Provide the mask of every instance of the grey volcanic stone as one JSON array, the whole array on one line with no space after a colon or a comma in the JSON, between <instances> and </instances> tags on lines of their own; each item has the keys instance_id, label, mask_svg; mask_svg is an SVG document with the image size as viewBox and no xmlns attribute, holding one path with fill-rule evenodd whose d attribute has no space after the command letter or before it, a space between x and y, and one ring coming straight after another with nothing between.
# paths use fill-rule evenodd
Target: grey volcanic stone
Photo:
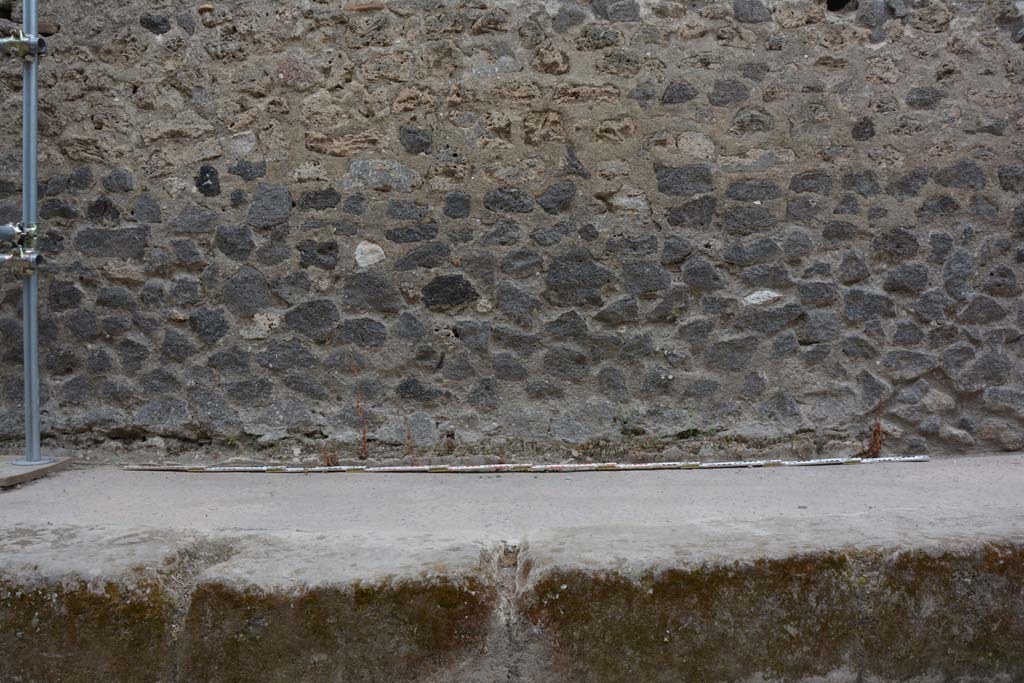
<instances>
[{"instance_id":1,"label":"grey volcanic stone","mask_svg":"<svg viewBox=\"0 0 1024 683\"><path fill-rule=\"evenodd\" d=\"M145 255L150 233L147 227L119 229L83 228L76 233L74 242L75 248L86 255L102 257L114 257L135 260L141 260Z\"/></svg>"},{"instance_id":2,"label":"grey volcanic stone","mask_svg":"<svg viewBox=\"0 0 1024 683\"><path fill-rule=\"evenodd\" d=\"M797 304L786 304L773 308L747 307L737 319L735 325L740 331L755 331L767 335L776 333L784 329L804 315L804 308Z\"/></svg>"},{"instance_id":3,"label":"grey volcanic stone","mask_svg":"<svg viewBox=\"0 0 1024 683\"><path fill-rule=\"evenodd\" d=\"M341 303L348 310L358 312L395 313L402 309L401 297L393 284L384 275L373 272L357 272L346 277L341 291Z\"/></svg>"},{"instance_id":4,"label":"grey volcanic stone","mask_svg":"<svg viewBox=\"0 0 1024 683\"><path fill-rule=\"evenodd\" d=\"M133 421L147 432L172 436L177 435L188 429L191 418L187 403L183 400L169 397L162 397L151 400L140 408L133 417Z\"/></svg>"},{"instance_id":5,"label":"grey volcanic stone","mask_svg":"<svg viewBox=\"0 0 1024 683\"><path fill-rule=\"evenodd\" d=\"M444 198L444 215L450 218L465 218L469 216L471 211L471 198L469 193L453 191L446 194Z\"/></svg>"},{"instance_id":6,"label":"grey volcanic stone","mask_svg":"<svg viewBox=\"0 0 1024 683\"><path fill-rule=\"evenodd\" d=\"M786 212L787 217L795 221L802 222L812 222L816 217L824 208L824 204L822 200L816 197L803 196L793 199L787 203Z\"/></svg>"},{"instance_id":7,"label":"grey volcanic stone","mask_svg":"<svg viewBox=\"0 0 1024 683\"><path fill-rule=\"evenodd\" d=\"M871 118L865 116L858 119L854 124L851 130L851 135L854 140L861 142L869 140L875 136L876 132L874 124Z\"/></svg>"},{"instance_id":8,"label":"grey volcanic stone","mask_svg":"<svg viewBox=\"0 0 1024 683\"><path fill-rule=\"evenodd\" d=\"M83 298L83 293L73 282L52 281L48 288L47 302L50 310L56 312L70 310L77 308Z\"/></svg>"},{"instance_id":9,"label":"grey volcanic stone","mask_svg":"<svg viewBox=\"0 0 1024 683\"><path fill-rule=\"evenodd\" d=\"M841 185L844 189L852 191L864 197L871 197L881 193L882 189L876 174L873 170L864 170L845 174L842 178Z\"/></svg>"},{"instance_id":10,"label":"grey volcanic stone","mask_svg":"<svg viewBox=\"0 0 1024 683\"><path fill-rule=\"evenodd\" d=\"M594 0L592 7L596 15L609 21L616 22L632 22L639 21L640 17L640 11L639 4L634 0Z\"/></svg>"},{"instance_id":11,"label":"grey volcanic stone","mask_svg":"<svg viewBox=\"0 0 1024 683\"><path fill-rule=\"evenodd\" d=\"M213 211L194 205L189 205L184 208L169 224L172 231L176 233L191 234L199 234L212 232L218 216Z\"/></svg>"},{"instance_id":12,"label":"grey volcanic stone","mask_svg":"<svg viewBox=\"0 0 1024 683\"><path fill-rule=\"evenodd\" d=\"M223 350L212 353L208 359L207 364L209 367L218 369L222 372L240 374L249 372L253 358L253 354L247 351L241 349L236 346L231 346Z\"/></svg>"},{"instance_id":13,"label":"grey volcanic stone","mask_svg":"<svg viewBox=\"0 0 1024 683\"><path fill-rule=\"evenodd\" d=\"M344 319L338 327L338 338L341 342L354 344L361 347L376 348L384 346L387 338L387 332L385 326L378 321L368 318Z\"/></svg>"},{"instance_id":14,"label":"grey volcanic stone","mask_svg":"<svg viewBox=\"0 0 1024 683\"><path fill-rule=\"evenodd\" d=\"M976 392L986 387L1003 384L1011 375L1015 364L1004 353L994 350L988 350L967 364L963 371L954 379L958 390L966 392Z\"/></svg>"},{"instance_id":15,"label":"grey volcanic stone","mask_svg":"<svg viewBox=\"0 0 1024 683\"><path fill-rule=\"evenodd\" d=\"M556 214L566 210L570 207L576 195L577 189L575 183L570 180L562 180L548 187L541 196L537 198L537 202L547 214Z\"/></svg>"},{"instance_id":16,"label":"grey volcanic stone","mask_svg":"<svg viewBox=\"0 0 1024 683\"><path fill-rule=\"evenodd\" d=\"M438 235L439 231L437 223L430 220L411 226L406 226L390 229L385 232L385 237L390 241L401 244L427 241L435 239Z\"/></svg>"},{"instance_id":17,"label":"grey volcanic stone","mask_svg":"<svg viewBox=\"0 0 1024 683\"><path fill-rule=\"evenodd\" d=\"M872 241L872 247L878 257L896 264L902 263L916 256L920 247L917 237L907 229L897 228L882 233Z\"/></svg>"},{"instance_id":18,"label":"grey volcanic stone","mask_svg":"<svg viewBox=\"0 0 1024 683\"><path fill-rule=\"evenodd\" d=\"M838 316L831 310L815 310L807 313L797 331L797 339L801 345L814 344L832 341L839 337L842 327L842 323Z\"/></svg>"},{"instance_id":19,"label":"grey volcanic stone","mask_svg":"<svg viewBox=\"0 0 1024 683\"><path fill-rule=\"evenodd\" d=\"M223 225L218 228L214 242L217 249L227 257L237 261L246 261L255 248L252 233L247 225Z\"/></svg>"},{"instance_id":20,"label":"grey volcanic stone","mask_svg":"<svg viewBox=\"0 0 1024 683\"><path fill-rule=\"evenodd\" d=\"M803 420L800 408L794 397L785 391L779 390L774 393L759 405L760 412L767 418L773 421L790 425L798 425Z\"/></svg>"},{"instance_id":21,"label":"grey volcanic stone","mask_svg":"<svg viewBox=\"0 0 1024 683\"><path fill-rule=\"evenodd\" d=\"M767 237L745 241L733 242L725 249L722 255L723 260L729 263L742 266L748 266L768 261L778 256L781 252L774 239Z\"/></svg>"},{"instance_id":22,"label":"grey volcanic stone","mask_svg":"<svg viewBox=\"0 0 1024 683\"><path fill-rule=\"evenodd\" d=\"M703 356L705 365L710 368L727 372L737 372L746 369L759 344L760 336L745 336L716 342L708 346Z\"/></svg>"},{"instance_id":23,"label":"grey volcanic stone","mask_svg":"<svg viewBox=\"0 0 1024 683\"><path fill-rule=\"evenodd\" d=\"M552 20L553 29L558 33L564 33L570 29L584 22L588 15L582 8L570 5L568 6L561 6Z\"/></svg>"},{"instance_id":24,"label":"grey volcanic stone","mask_svg":"<svg viewBox=\"0 0 1024 683\"><path fill-rule=\"evenodd\" d=\"M763 179L755 179L751 180L736 181L730 184L725 195L731 199L739 201L759 201L776 199L782 196L782 190L778 185L771 181Z\"/></svg>"},{"instance_id":25,"label":"grey volcanic stone","mask_svg":"<svg viewBox=\"0 0 1024 683\"><path fill-rule=\"evenodd\" d=\"M982 190L986 185L986 180L984 172L978 164L971 160L959 160L953 164L937 171L932 175L932 179L939 185L961 189Z\"/></svg>"},{"instance_id":26,"label":"grey volcanic stone","mask_svg":"<svg viewBox=\"0 0 1024 683\"><path fill-rule=\"evenodd\" d=\"M397 337L409 340L418 340L424 337L427 331L425 325L415 316L408 312L403 312L398 318L394 325L394 332Z\"/></svg>"},{"instance_id":27,"label":"grey volcanic stone","mask_svg":"<svg viewBox=\"0 0 1024 683\"><path fill-rule=\"evenodd\" d=\"M323 342L333 335L340 317L336 305L332 301L325 299L320 299L301 303L290 309L284 316L285 327L319 342Z\"/></svg>"},{"instance_id":28,"label":"grey volcanic stone","mask_svg":"<svg viewBox=\"0 0 1024 683\"><path fill-rule=\"evenodd\" d=\"M167 16L150 13L144 13L139 20L139 24L148 31L154 34L159 35L165 34L172 29L170 20Z\"/></svg>"},{"instance_id":29,"label":"grey volcanic stone","mask_svg":"<svg viewBox=\"0 0 1024 683\"><path fill-rule=\"evenodd\" d=\"M612 271L599 264L585 248L576 248L553 258L549 265L545 280L548 289L561 304L566 305L595 304L601 301L600 291L603 286L612 281L614 277Z\"/></svg>"},{"instance_id":30,"label":"grey volcanic stone","mask_svg":"<svg viewBox=\"0 0 1024 683\"><path fill-rule=\"evenodd\" d=\"M383 192L393 191L407 193L418 187L422 184L422 177L414 170L392 159L361 159L350 162L349 172L342 180L343 188L347 190L368 189Z\"/></svg>"},{"instance_id":31,"label":"grey volcanic stone","mask_svg":"<svg viewBox=\"0 0 1024 683\"><path fill-rule=\"evenodd\" d=\"M903 381L914 379L940 366L939 360L935 355L909 350L894 350L883 356L881 363L893 378Z\"/></svg>"},{"instance_id":32,"label":"grey volcanic stone","mask_svg":"<svg viewBox=\"0 0 1024 683\"><path fill-rule=\"evenodd\" d=\"M528 193L521 189L514 187L506 187L488 191L484 197L484 207L491 211L501 213L528 213L533 211L533 199Z\"/></svg>"},{"instance_id":33,"label":"grey volcanic stone","mask_svg":"<svg viewBox=\"0 0 1024 683\"><path fill-rule=\"evenodd\" d=\"M214 166L202 165L194 179L195 185L200 194L207 197L214 197L220 195L221 189L218 170Z\"/></svg>"},{"instance_id":34,"label":"grey volcanic stone","mask_svg":"<svg viewBox=\"0 0 1024 683\"><path fill-rule=\"evenodd\" d=\"M497 292L497 307L514 322L523 327L531 328L536 320L537 311L542 308L543 303L540 299L508 282L504 282L499 285Z\"/></svg>"},{"instance_id":35,"label":"grey volcanic stone","mask_svg":"<svg viewBox=\"0 0 1024 683\"><path fill-rule=\"evenodd\" d=\"M655 169L658 191L667 195L684 197L711 192L713 188L711 171L710 166L703 164L692 164L675 167L665 166L656 164Z\"/></svg>"},{"instance_id":36,"label":"grey volcanic stone","mask_svg":"<svg viewBox=\"0 0 1024 683\"><path fill-rule=\"evenodd\" d=\"M1014 164L999 168L998 172L998 176L1000 187L1005 191L1015 193L1024 193L1024 164Z\"/></svg>"},{"instance_id":37,"label":"grey volcanic stone","mask_svg":"<svg viewBox=\"0 0 1024 683\"><path fill-rule=\"evenodd\" d=\"M910 172L899 177L888 187L888 192L898 199L902 200L908 197L916 197L928 182L931 175L930 169L924 168L916 168Z\"/></svg>"},{"instance_id":38,"label":"grey volcanic stone","mask_svg":"<svg viewBox=\"0 0 1024 683\"><path fill-rule=\"evenodd\" d=\"M368 201L366 196L361 193L356 193L345 198L342 205L342 210L346 213L355 216L364 216L368 210Z\"/></svg>"},{"instance_id":39,"label":"grey volcanic stone","mask_svg":"<svg viewBox=\"0 0 1024 683\"><path fill-rule=\"evenodd\" d=\"M577 311L567 311L555 319L545 324L544 328L546 333L557 339L569 339L582 340L588 335L588 327L585 319Z\"/></svg>"},{"instance_id":40,"label":"grey volcanic stone","mask_svg":"<svg viewBox=\"0 0 1024 683\"><path fill-rule=\"evenodd\" d=\"M752 206L742 205L730 208L723 212L722 217L723 230L728 234L736 236L746 236L769 229L776 224L776 218L767 207L754 205Z\"/></svg>"},{"instance_id":41,"label":"grey volcanic stone","mask_svg":"<svg viewBox=\"0 0 1024 683\"><path fill-rule=\"evenodd\" d=\"M302 194L299 201L299 207L303 210L323 210L333 208L338 206L342 199L340 193L333 188L326 188L324 189L307 191Z\"/></svg>"},{"instance_id":42,"label":"grey volcanic stone","mask_svg":"<svg viewBox=\"0 0 1024 683\"><path fill-rule=\"evenodd\" d=\"M253 181L266 175L267 166L265 161L252 162L244 159L238 161L228 168L228 173L235 175L247 181Z\"/></svg>"},{"instance_id":43,"label":"grey volcanic stone","mask_svg":"<svg viewBox=\"0 0 1024 683\"><path fill-rule=\"evenodd\" d=\"M961 302L968 297L971 289L971 282L974 271L972 256L964 250L958 250L946 262L943 269L944 286L948 294Z\"/></svg>"},{"instance_id":44,"label":"grey volcanic stone","mask_svg":"<svg viewBox=\"0 0 1024 683\"><path fill-rule=\"evenodd\" d=\"M763 3L759 0L733 0L732 6L734 15L737 21L744 23L759 23L771 20L771 10Z\"/></svg>"},{"instance_id":45,"label":"grey volcanic stone","mask_svg":"<svg viewBox=\"0 0 1024 683\"><path fill-rule=\"evenodd\" d=\"M103 179L102 184L107 191L113 193L125 193L133 191L135 187L134 177L129 170L121 168L113 171Z\"/></svg>"},{"instance_id":46,"label":"grey volcanic stone","mask_svg":"<svg viewBox=\"0 0 1024 683\"><path fill-rule=\"evenodd\" d=\"M267 405L272 400L274 384L267 378L256 378L229 383L225 389L226 397L242 406L254 405L261 406Z\"/></svg>"},{"instance_id":47,"label":"grey volcanic stone","mask_svg":"<svg viewBox=\"0 0 1024 683\"><path fill-rule=\"evenodd\" d=\"M39 210L40 217L46 220L58 218L71 219L78 217L78 211L70 203L57 199L46 199L41 204Z\"/></svg>"},{"instance_id":48,"label":"grey volcanic stone","mask_svg":"<svg viewBox=\"0 0 1024 683\"><path fill-rule=\"evenodd\" d=\"M399 271L406 271L418 268L429 269L441 267L447 263L451 252L450 248L442 242L429 242L415 248L395 261L395 269Z\"/></svg>"},{"instance_id":49,"label":"grey volcanic stone","mask_svg":"<svg viewBox=\"0 0 1024 683\"><path fill-rule=\"evenodd\" d=\"M396 394L403 399L420 403L430 403L435 401L443 396L444 392L436 388L424 384L419 380L415 378L405 378L396 386Z\"/></svg>"},{"instance_id":50,"label":"grey volcanic stone","mask_svg":"<svg viewBox=\"0 0 1024 683\"><path fill-rule=\"evenodd\" d=\"M867 339L858 335L848 335L842 339L840 347L843 354L851 358L864 359L873 359L879 354L874 345Z\"/></svg>"},{"instance_id":51,"label":"grey volcanic stone","mask_svg":"<svg viewBox=\"0 0 1024 683\"><path fill-rule=\"evenodd\" d=\"M932 289L922 293L909 307L922 320L926 322L933 322L945 319L948 312L952 309L956 302L939 289Z\"/></svg>"},{"instance_id":52,"label":"grey volcanic stone","mask_svg":"<svg viewBox=\"0 0 1024 683\"><path fill-rule=\"evenodd\" d=\"M844 295L844 311L846 319L851 322L855 322L875 320L879 318L890 318L895 316L895 310L894 301L889 297L879 292L863 289L853 288L846 291Z\"/></svg>"},{"instance_id":53,"label":"grey volcanic stone","mask_svg":"<svg viewBox=\"0 0 1024 683\"><path fill-rule=\"evenodd\" d=\"M687 81L677 81L669 84L666 88L662 95L661 104L679 104L687 102L695 98L700 92Z\"/></svg>"},{"instance_id":54,"label":"grey volcanic stone","mask_svg":"<svg viewBox=\"0 0 1024 683\"><path fill-rule=\"evenodd\" d=\"M161 346L161 352L164 358L176 361L185 361L196 354L198 350L188 337L180 333L173 329L167 329L164 333L163 342Z\"/></svg>"},{"instance_id":55,"label":"grey volcanic stone","mask_svg":"<svg viewBox=\"0 0 1024 683\"><path fill-rule=\"evenodd\" d=\"M538 273L542 270L543 264L543 258L539 253L531 249L518 249L508 253L501 261L499 265L501 272L512 277L521 278L529 277Z\"/></svg>"},{"instance_id":56,"label":"grey volcanic stone","mask_svg":"<svg viewBox=\"0 0 1024 683\"><path fill-rule=\"evenodd\" d=\"M316 356L301 339L294 337L289 338L272 340L265 350L256 354L257 363L266 368L276 371L285 371L293 369L310 369L315 368L321 364Z\"/></svg>"},{"instance_id":57,"label":"grey volcanic stone","mask_svg":"<svg viewBox=\"0 0 1024 683\"><path fill-rule=\"evenodd\" d=\"M500 405L500 397L496 378L490 377L480 379L473 388L467 397L467 402L471 405L483 411L493 411Z\"/></svg>"},{"instance_id":58,"label":"grey volcanic stone","mask_svg":"<svg viewBox=\"0 0 1024 683\"><path fill-rule=\"evenodd\" d=\"M493 228L480 238L478 243L483 246L509 246L517 244L521 239L522 231L521 226L516 222L510 219L501 219L496 222Z\"/></svg>"},{"instance_id":59,"label":"grey volcanic stone","mask_svg":"<svg viewBox=\"0 0 1024 683\"><path fill-rule=\"evenodd\" d=\"M985 276L981 286L982 291L994 296L1003 297L1017 297L1022 291L1015 274L1010 267L997 265L991 268Z\"/></svg>"},{"instance_id":60,"label":"grey volcanic stone","mask_svg":"<svg viewBox=\"0 0 1024 683\"><path fill-rule=\"evenodd\" d=\"M957 314L957 320L966 324L988 324L1002 320L1008 315L1008 310L992 298L982 293L971 297L967 303Z\"/></svg>"},{"instance_id":61,"label":"grey volcanic stone","mask_svg":"<svg viewBox=\"0 0 1024 683\"><path fill-rule=\"evenodd\" d=\"M819 307L828 306L835 302L839 296L839 289L835 284L830 282L810 281L798 283L798 290L801 302L806 306Z\"/></svg>"},{"instance_id":62,"label":"grey volcanic stone","mask_svg":"<svg viewBox=\"0 0 1024 683\"><path fill-rule=\"evenodd\" d=\"M415 155L420 154L430 154L432 150L433 136L429 130L412 126L402 126L399 130L399 138L400 142L407 153Z\"/></svg>"},{"instance_id":63,"label":"grey volcanic stone","mask_svg":"<svg viewBox=\"0 0 1024 683\"><path fill-rule=\"evenodd\" d=\"M693 252L693 246L686 238L674 235L666 238L663 248L660 261L663 266L673 266L678 265L686 260Z\"/></svg>"},{"instance_id":64,"label":"grey volcanic stone","mask_svg":"<svg viewBox=\"0 0 1024 683\"><path fill-rule=\"evenodd\" d=\"M892 268L887 272L884 284L885 292L919 293L928 288L929 272L926 265L919 263L905 263Z\"/></svg>"},{"instance_id":65,"label":"grey volcanic stone","mask_svg":"<svg viewBox=\"0 0 1024 683\"><path fill-rule=\"evenodd\" d=\"M783 251L787 260L792 261L796 261L810 255L813 251L814 247L814 243L810 235L805 230L795 229L787 233L783 242Z\"/></svg>"},{"instance_id":66,"label":"grey volcanic stone","mask_svg":"<svg viewBox=\"0 0 1024 683\"><path fill-rule=\"evenodd\" d=\"M334 240L319 242L312 240L305 240L296 246L300 254L300 268L316 267L325 270L333 270L338 264L338 242Z\"/></svg>"},{"instance_id":67,"label":"grey volcanic stone","mask_svg":"<svg viewBox=\"0 0 1024 683\"><path fill-rule=\"evenodd\" d=\"M748 134L768 132L774 129L775 125L774 117L769 113L761 109L753 108L742 108L734 115L730 132L738 134Z\"/></svg>"},{"instance_id":68,"label":"grey volcanic stone","mask_svg":"<svg viewBox=\"0 0 1024 683\"><path fill-rule=\"evenodd\" d=\"M574 348L562 346L554 346L544 355L542 363L544 371L551 376L572 381L580 381L589 374L588 363L588 357L582 352Z\"/></svg>"},{"instance_id":69,"label":"grey volcanic stone","mask_svg":"<svg viewBox=\"0 0 1024 683\"><path fill-rule=\"evenodd\" d=\"M460 306L479 299L479 294L470 282L461 273L436 277L427 284L422 291L424 304L427 308L440 310Z\"/></svg>"},{"instance_id":70,"label":"grey volcanic stone","mask_svg":"<svg viewBox=\"0 0 1024 683\"><path fill-rule=\"evenodd\" d=\"M682 205L670 207L666 213L666 220L672 226L696 229L701 230L710 227L717 205L717 199L712 195L706 195L689 201Z\"/></svg>"},{"instance_id":71,"label":"grey volcanic stone","mask_svg":"<svg viewBox=\"0 0 1024 683\"><path fill-rule=\"evenodd\" d=\"M613 326L639 322L640 317L638 304L636 299L632 297L628 297L613 302L599 311L595 316L595 320Z\"/></svg>"},{"instance_id":72,"label":"grey volcanic stone","mask_svg":"<svg viewBox=\"0 0 1024 683\"><path fill-rule=\"evenodd\" d=\"M621 403L629 400L629 392L625 376L621 369L610 366L604 366L599 371L597 376L598 386L601 393L606 397L615 402Z\"/></svg>"},{"instance_id":73,"label":"grey volcanic stone","mask_svg":"<svg viewBox=\"0 0 1024 683\"><path fill-rule=\"evenodd\" d=\"M270 228L281 224L287 221L291 213L292 207L292 198L289 190L286 186L264 184L260 183L256 188L246 221L250 226L258 228Z\"/></svg>"},{"instance_id":74,"label":"grey volcanic stone","mask_svg":"<svg viewBox=\"0 0 1024 683\"><path fill-rule=\"evenodd\" d=\"M493 359L493 367L496 379L501 381L518 382L525 381L529 375L527 368L522 364L514 354L508 353L497 353Z\"/></svg>"},{"instance_id":75,"label":"grey volcanic stone","mask_svg":"<svg viewBox=\"0 0 1024 683\"><path fill-rule=\"evenodd\" d=\"M529 356L543 347L542 339L539 335L525 333L506 327L495 327L491 330L493 342L500 346L510 349L525 356ZM480 353L486 354L486 339L481 339L477 344L481 345ZM466 339L466 335L461 332L462 328L460 324L460 339ZM484 329L484 326L477 326Z\"/></svg>"},{"instance_id":76,"label":"grey volcanic stone","mask_svg":"<svg viewBox=\"0 0 1024 683\"><path fill-rule=\"evenodd\" d=\"M743 102L749 99L750 95L750 90L745 84L737 80L727 79L714 81L712 90L708 95L708 101L713 106L726 106Z\"/></svg>"},{"instance_id":77,"label":"grey volcanic stone","mask_svg":"<svg viewBox=\"0 0 1024 683\"><path fill-rule=\"evenodd\" d=\"M189 326L199 339L208 344L213 344L226 336L230 328L223 309L203 306L193 310L189 318Z\"/></svg>"},{"instance_id":78,"label":"grey volcanic stone","mask_svg":"<svg viewBox=\"0 0 1024 683\"><path fill-rule=\"evenodd\" d=\"M682 271L682 282L695 289L706 290L715 290L723 288L725 284L721 276L713 264L707 259L701 256L692 256L684 265Z\"/></svg>"},{"instance_id":79,"label":"grey volcanic stone","mask_svg":"<svg viewBox=\"0 0 1024 683\"><path fill-rule=\"evenodd\" d=\"M743 270L741 277L744 282L751 287L783 289L794 285L786 267L776 264L758 264Z\"/></svg>"},{"instance_id":80,"label":"grey volcanic stone","mask_svg":"<svg viewBox=\"0 0 1024 683\"><path fill-rule=\"evenodd\" d=\"M643 294L667 289L671 283L670 273L653 261L639 260L630 260L624 262L622 266L623 282L626 292L633 294Z\"/></svg>"},{"instance_id":81,"label":"grey volcanic stone","mask_svg":"<svg viewBox=\"0 0 1024 683\"><path fill-rule=\"evenodd\" d=\"M273 296L264 276L256 269L248 266L244 266L225 280L223 286L223 300L228 309L240 317L251 317L257 313L273 305Z\"/></svg>"},{"instance_id":82,"label":"grey volcanic stone","mask_svg":"<svg viewBox=\"0 0 1024 683\"><path fill-rule=\"evenodd\" d=\"M946 92L933 86L912 88L908 93L905 99L906 104L913 109L924 110L934 109L946 96Z\"/></svg>"},{"instance_id":83,"label":"grey volcanic stone","mask_svg":"<svg viewBox=\"0 0 1024 683\"><path fill-rule=\"evenodd\" d=\"M1013 414L1024 420L1024 388L1008 386L997 386L985 389L982 395L982 401L987 408L999 412L1005 412Z\"/></svg>"}]
</instances>

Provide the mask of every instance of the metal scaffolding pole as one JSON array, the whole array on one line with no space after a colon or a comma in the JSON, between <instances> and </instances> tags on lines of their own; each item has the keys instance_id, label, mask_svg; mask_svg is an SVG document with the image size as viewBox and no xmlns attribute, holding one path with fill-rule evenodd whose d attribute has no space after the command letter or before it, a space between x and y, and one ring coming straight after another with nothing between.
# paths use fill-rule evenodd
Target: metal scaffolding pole
<instances>
[{"instance_id":1,"label":"metal scaffolding pole","mask_svg":"<svg viewBox=\"0 0 1024 683\"><path fill-rule=\"evenodd\" d=\"M40 452L40 397L38 315L38 267L43 261L37 250L38 216L38 73L39 59L45 52L45 41L38 36L38 0L25 0L23 8L23 26L21 35L0 39L0 46L6 54L23 60L23 123L22 223L0 226L0 241L10 243L11 251L0 259L0 263L13 264L21 268L23 287L24 420L25 440L24 458L14 464L33 466L52 461L43 459Z\"/></svg>"}]
</instances>

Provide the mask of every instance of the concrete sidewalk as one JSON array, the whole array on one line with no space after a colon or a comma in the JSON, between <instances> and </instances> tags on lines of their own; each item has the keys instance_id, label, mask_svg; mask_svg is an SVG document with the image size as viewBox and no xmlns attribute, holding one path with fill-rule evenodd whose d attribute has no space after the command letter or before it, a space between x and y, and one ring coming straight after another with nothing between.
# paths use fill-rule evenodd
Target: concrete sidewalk
<instances>
[{"instance_id":1,"label":"concrete sidewalk","mask_svg":"<svg viewBox=\"0 0 1024 683\"><path fill-rule=\"evenodd\" d=\"M316 475L131 473L109 468L72 471L0 494L0 678L4 681L607 681L912 680L1024 681L1024 456L1012 455L906 464L784 469L561 474L399 475L333 474Z\"/></svg>"}]
</instances>

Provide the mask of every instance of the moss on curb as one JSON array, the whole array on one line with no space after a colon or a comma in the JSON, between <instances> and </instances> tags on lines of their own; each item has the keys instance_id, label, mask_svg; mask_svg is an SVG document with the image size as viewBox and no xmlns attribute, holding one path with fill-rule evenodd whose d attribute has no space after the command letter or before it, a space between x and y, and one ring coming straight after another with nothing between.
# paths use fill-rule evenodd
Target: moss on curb
<instances>
[{"instance_id":1,"label":"moss on curb","mask_svg":"<svg viewBox=\"0 0 1024 683\"><path fill-rule=\"evenodd\" d=\"M409 681L445 666L458 656L481 646L489 628L496 600L493 586L476 578L439 579L362 584L349 587L318 587L295 593L235 589L220 583L203 584L196 589L183 627L184 636L179 650L180 680L213 682L290 681Z\"/></svg>"},{"instance_id":2,"label":"moss on curb","mask_svg":"<svg viewBox=\"0 0 1024 683\"><path fill-rule=\"evenodd\" d=\"M1024 546L988 545L976 550L960 552L832 552L753 562L646 573L639 581L621 574L553 571L541 577L520 601L520 610L528 620L553 636L553 661L564 681L744 681L760 675L771 680L794 681L843 669L895 681L932 673L940 680L989 680L998 675L1024 680Z\"/></svg>"},{"instance_id":3,"label":"moss on curb","mask_svg":"<svg viewBox=\"0 0 1024 683\"><path fill-rule=\"evenodd\" d=\"M167 653L172 641L177 607L175 598L154 582L144 582L130 586L109 582L96 585L81 581L52 584L21 585L11 577L0 578L0 682L37 681L68 683L144 683L170 680Z\"/></svg>"}]
</instances>

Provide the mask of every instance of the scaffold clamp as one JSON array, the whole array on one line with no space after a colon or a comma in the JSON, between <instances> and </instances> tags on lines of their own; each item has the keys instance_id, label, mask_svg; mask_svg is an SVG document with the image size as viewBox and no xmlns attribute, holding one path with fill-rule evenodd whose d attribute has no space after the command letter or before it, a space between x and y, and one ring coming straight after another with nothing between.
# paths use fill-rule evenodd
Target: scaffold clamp
<instances>
[{"instance_id":1,"label":"scaffold clamp","mask_svg":"<svg viewBox=\"0 0 1024 683\"><path fill-rule=\"evenodd\" d=\"M27 35L19 30L19 35L0 38L0 52L9 56L23 60L30 61L38 57L46 54L46 42L42 37L34 35Z\"/></svg>"}]
</instances>

